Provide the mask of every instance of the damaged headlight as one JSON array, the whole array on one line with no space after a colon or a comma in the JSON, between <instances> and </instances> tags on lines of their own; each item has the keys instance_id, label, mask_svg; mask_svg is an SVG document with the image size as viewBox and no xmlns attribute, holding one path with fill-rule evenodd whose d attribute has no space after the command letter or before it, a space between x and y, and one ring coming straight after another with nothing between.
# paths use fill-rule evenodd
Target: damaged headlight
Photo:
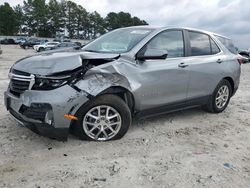
<instances>
[{"instance_id":1,"label":"damaged headlight","mask_svg":"<svg viewBox=\"0 0 250 188\"><path fill-rule=\"evenodd\" d=\"M35 79L35 84L33 85L33 89L38 90L50 90L61 87L62 86L70 82L71 80L72 82L72 79L70 75L66 75L68 76L54 77L43 77L37 76Z\"/></svg>"},{"instance_id":2,"label":"damaged headlight","mask_svg":"<svg viewBox=\"0 0 250 188\"><path fill-rule=\"evenodd\" d=\"M32 88L32 89L37 90L50 90L55 89L67 84L71 85L77 82L78 80L83 78L85 72L84 72L82 68L79 68L72 71L66 72L51 76L47 76L35 75L35 83Z\"/></svg>"}]
</instances>

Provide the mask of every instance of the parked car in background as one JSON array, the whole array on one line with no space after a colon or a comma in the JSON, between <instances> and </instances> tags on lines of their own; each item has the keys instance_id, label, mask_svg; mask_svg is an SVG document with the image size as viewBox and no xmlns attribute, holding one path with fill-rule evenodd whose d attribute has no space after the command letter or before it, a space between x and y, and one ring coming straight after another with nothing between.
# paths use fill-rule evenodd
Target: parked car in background
<instances>
[{"instance_id":1,"label":"parked car in background","mask_svg":"<svg viewBox=\"0 0 250 188\"><path fill-rule=\"evenodd\" d=\"M73 42L78 46L83 47L85 45L83 45L79 42Z\"/></svg>"},{"instance_id":2,"label":"parked car in background","mask_svg":"<svg viewBox=\"0 0 250 188\"><path fill-rule=\"evenodd\" d=\"M27 41L27 37L23 36L18 36L15 41L16 44L20 44L26 42Z\"/></svg>"},{"instance_id":3,"label":"parked car in background","mask_svg":"<svg viewBox=\"0 0 250 188\"><path fill-rule=\"evenodd\" d=\"M0 56L2 53L1 44L0 47Z\"/></svg>"},{"instance_id":4,"label":"parked car in background","mask_svg":"<svg viewBox=\"0 0 250 188\"><path fill-rule=\"evenodd\" d=\"M2 39L0 42L2 44L6 44L4 45L11 44L16 44L15 40L12 38L4 38L6 39Z\"/></svg>"},{"instance_id":5,"label":"parked car in background","mask_svg":"<svg viewBox=\"0 0 250 188\"><path fill-rule=\"evenodd\" d=\"M239 53L243 58L243 63L249 63L250 61L250 52L248 51L240 51Z\"/></svg>"},{"instance_id":6,"label":"parked car in background","mask_svg":"<svg viewBox=\"0 0 250 188\"><path fill-rule=\"evenodd\" d=\"M20 43L20 47L24 48L22 49L27 49L34 46L35 45L43 44L49 41L45 39L29 38L31 39L29 39L26 41L22 43Z\"/></svg>"},{"instance_id":7,"label":"parked car in background","mask_svg":"<svg viewBox=\"0 0 250 188\"><path fill-rule=\"evenodd\" d=\"M54 138L65 140L70 130L81 139L104 141L119 139L126 134L130 126L132 117L144 118L154 115L201 106L208 111L214 113L220 113L226 109L231 98L238 89L241 69L241 62L232 42L229 38L206 31L189 28L162 28L146 26L123 28L112 31L100 37L77 51L65 51L44 53L21 59L12 66L9 73L10 83L8 88L4 95L6 108L18 122L36 132Z\"/></svg>"},{"instance_id":8,"label":"parked car in background","mask_svg":"<svg viewBox=\"0 0 250 188\"><path fill-rule=\"evenodd\" d=\"M52 41L57 42L71 42L71 40L66 38L56 38Z\"/></svg>"},{"instance_id":9,"label":"parked car in background","mask_svg":"<svg viewBox=\"0 0 250 188\"><path fill-rule=\"evenodd\" d=\"M69 39L63 39L63 42L71 42L71 40Z\"/></svg>"},{"instance_id":10,"label":"parked car in background","mask_svg":"<svg viewBox=\"0 0 250 188\"><path fill-rule=\"evenodd\" d=\"M77 42L63 42L57 45L50 49L54 50L65 49L69 48L80 49L81 47L81 43Z\"/></svg>"},{"instance_id":11,"label":"parked car in background","mask_svg":"<svg viewBox=\"0 0 250 188\"><path fill-rule=\"evenodd\" d=\"M51 50L52 49L56 46L60 44L59 42L47 42L43 44L35 45L33 46L34 50L37 50L35 51L39 52L47 50Z\"/></svg>"},{"instance_id":12,"label":"parked car in background","mask_svg":"<svg viewBox=\"0 0 250 188\"><path fill-rule=\"evenodd\" d=\"M60 41L62 40L56 38L57 39L53 39L53 42L59 42L60 43L64 41Z\"/></svg>"}]
</instances>

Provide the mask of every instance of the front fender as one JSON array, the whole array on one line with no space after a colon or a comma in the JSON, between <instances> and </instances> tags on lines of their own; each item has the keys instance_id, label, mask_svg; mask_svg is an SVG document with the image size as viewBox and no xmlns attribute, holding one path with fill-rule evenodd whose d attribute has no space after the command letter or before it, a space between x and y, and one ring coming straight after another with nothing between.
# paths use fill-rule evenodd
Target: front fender
<instances>
[{"instance_id":1,"label":"front fender","mask_svg":"<svg viewBox=\"0 0 250 188\"><path fill-rule=\"evenodd\" d=\"M118 86L123 87L130 91L131 91L131 89L129 81L122 75L118 73L100 72L94 72L90 74L84 76L84 78L76 83L75 86L79 89L87 93L92 96L96 96L100 93L109 88L114 86Z\"/></svg>"}]
</instances>

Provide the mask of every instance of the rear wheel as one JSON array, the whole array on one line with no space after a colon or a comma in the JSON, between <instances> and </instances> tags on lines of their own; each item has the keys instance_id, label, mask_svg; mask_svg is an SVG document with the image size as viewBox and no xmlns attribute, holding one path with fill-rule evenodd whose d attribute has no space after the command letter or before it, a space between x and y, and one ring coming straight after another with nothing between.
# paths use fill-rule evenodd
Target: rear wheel
<instances>
[{"instance_id":1,"label":"rear wheel","mask_svg":"<svg viewBox=\"0 0 250 188\"><path fill-rule=\"evenodd\" d=\"M124 136L128 129L131 123L131 114L129 109L125 102L119 97L114 95L107 94L105 95L99 96L94 99L87 104L82 106L77 112L77 116L79 120L74 126L73 129L75 134L82 139L87 140L103 141L114 140L119 139Z\"/></svg>"},{"instance_id":2,"label":"rear wheel","mask_svg":"<svg viewBox=\"0 0 250 188\"><path fill-rule=\"evenodd\" d=\"M208 111L214 113L219 113L225 110L230 100L232 93L232 87L228 80L224 79L217 85L217 86L209 100L209 101L205 108Z\"/></svg>"}]
</instances>

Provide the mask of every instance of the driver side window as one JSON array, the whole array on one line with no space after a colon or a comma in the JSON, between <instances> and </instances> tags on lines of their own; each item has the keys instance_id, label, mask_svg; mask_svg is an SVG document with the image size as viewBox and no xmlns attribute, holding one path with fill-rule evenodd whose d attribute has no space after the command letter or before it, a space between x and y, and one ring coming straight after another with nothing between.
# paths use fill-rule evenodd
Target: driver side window
<instances>
[{"instance_id":1,"label":"driver side window","mask_svg":"<svg viewBox=\"0 0 250 188\"><path fill-rule=\"evenodd\" d=\"M152 39L147 45L147 49L152 49L167 50L168 54L167 58L183 57L184 55L184 47L183 36L182 31L177 31L179 30L174 31L170 30L172 31L165 31L159 34Z\"/></svg>"}]
</instances>

